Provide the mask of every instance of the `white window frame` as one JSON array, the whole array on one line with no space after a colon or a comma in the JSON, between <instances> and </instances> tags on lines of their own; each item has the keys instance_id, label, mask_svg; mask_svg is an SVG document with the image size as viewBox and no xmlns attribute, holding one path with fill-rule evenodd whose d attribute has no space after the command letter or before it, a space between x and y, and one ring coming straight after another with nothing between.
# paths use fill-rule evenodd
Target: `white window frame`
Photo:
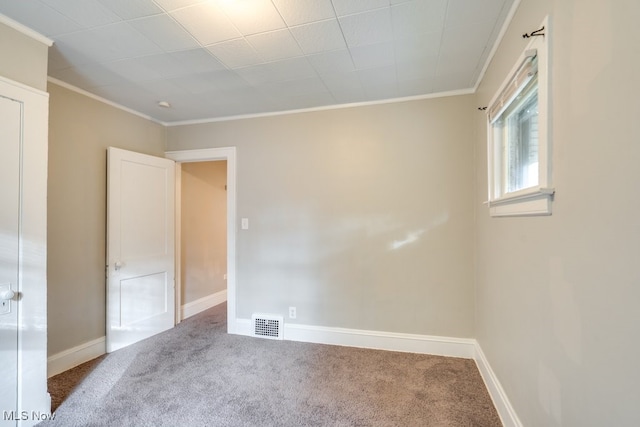
<instances>
[{"instance_id":1,"label":"white window frame","mask_svg":"<svg viewBox=\"0 0 640 427\"><path fill-rule=\"evenodd\" d=\"M539 28L544 27L544 35L532 36L530 41L503 83L488 105L487 135L488 147L488 205L491 216L526 216L551 215L551 204L555 190L551 188L550 145L549 72L548 49L549 29L547 16ZM538 119L539 125L538 148L538 184L532 187L502 194L502 182L504 178L503 163L499 161L500 151L499 142L496 135L496 128L493 124L496 118L507 108L511 105L518 92L514 92L512 88L519 72L525 63L531 59L532 55L536 56L537 63L538 93Z\"/></svg>"}]
</instances>

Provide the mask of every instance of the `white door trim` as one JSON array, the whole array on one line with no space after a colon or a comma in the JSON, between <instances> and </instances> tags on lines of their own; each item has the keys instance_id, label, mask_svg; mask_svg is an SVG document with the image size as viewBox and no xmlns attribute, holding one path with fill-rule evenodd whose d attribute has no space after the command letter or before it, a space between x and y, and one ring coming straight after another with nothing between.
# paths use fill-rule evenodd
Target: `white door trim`
<instances>
[{"instance_id":1,"label":"white door trim","mask_svg":"<svg viewBox=\"0 0 640 427\"><path fill-rule=\"evenodd\" d=\"M47 391L47 363L47 283L46 268L47 242L46 223L48 147L48 117L49 97L47 93L0 76L0 92L3 96L21 102L23 119L22 126L20 208L19 255L17 297L14 301L18 311L18 344L17 413L18 417L25 410L28 414L28 419L21 420L19 425L28 426L36 424L37 420L31 419L33 413L46 414L50 412L50 397Z\"/></svg>"},{"instance_id":2,"label":"white door trim","mask_svg":"<svg viewBox=\"0 0 640 427\"><path fill-rule=\"evenodd\" d=\"M166 157L180 163L225 160L227 161L227 315L228 333L233 334L237 333L236 330L236 147L225 147L223 148L216 148L189 150L171 151L165 153ZM176 224L177 235L176 236L176 246L180 245L179 224ZM177 293L180 292L181 283L176 279L176 285ZM176 252L179 261L179 252Z\"/></svg>"}]
</instances>

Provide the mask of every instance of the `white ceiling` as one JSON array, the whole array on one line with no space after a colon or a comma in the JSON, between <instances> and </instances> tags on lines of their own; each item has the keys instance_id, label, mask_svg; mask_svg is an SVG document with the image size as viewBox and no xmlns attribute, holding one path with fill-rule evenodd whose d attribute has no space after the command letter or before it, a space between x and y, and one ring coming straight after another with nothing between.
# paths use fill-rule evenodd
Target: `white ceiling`
<instances>
[{"instance_id":1,"label":"white ceiling","mask_svg":"<svg viewBox=\"0 0 640 427\"><path fill-rule=\"evenodd\" d=\"M292 110L417 96L474 88L514 0L14 0L0 0L0 13L54 40L49 59L49 76L166 123ZM169 101L173 108L164 109L157 106L157 101Z\"/></svg>"}]
</instances>

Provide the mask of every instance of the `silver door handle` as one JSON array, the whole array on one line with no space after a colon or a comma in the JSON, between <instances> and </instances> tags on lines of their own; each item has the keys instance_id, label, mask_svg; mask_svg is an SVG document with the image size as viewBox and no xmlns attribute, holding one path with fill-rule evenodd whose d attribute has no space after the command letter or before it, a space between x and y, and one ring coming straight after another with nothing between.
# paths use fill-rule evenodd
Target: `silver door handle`
<instances>
[{"instance_id":1,"label":"silver door handle","mask_svg":"<svg viewBox=\"0 0 640 427\"><path fill-rule=\"evenodd\" d=\"M115 271L119 271L123 266L123 263L119 261L117 261L114 263L114 267Z\"/></svg>"}]
</instances>

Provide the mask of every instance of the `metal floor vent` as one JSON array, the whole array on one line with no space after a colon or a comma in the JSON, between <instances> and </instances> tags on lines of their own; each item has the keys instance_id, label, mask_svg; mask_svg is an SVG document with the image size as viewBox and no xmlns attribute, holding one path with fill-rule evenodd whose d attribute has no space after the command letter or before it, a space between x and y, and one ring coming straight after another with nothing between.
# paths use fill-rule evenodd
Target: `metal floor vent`
<instances>
[{"instance_id":1,"label":"metal floor vent","mask_svg":"<svg viewBox=\"0 0 640 427\"><path fill-rule=\"evenodd\" d=\"M253 336L263 338L278 340L283 340L283 316L263 314L252 314L252 324Z\"/></svg>"}]
</instances>

